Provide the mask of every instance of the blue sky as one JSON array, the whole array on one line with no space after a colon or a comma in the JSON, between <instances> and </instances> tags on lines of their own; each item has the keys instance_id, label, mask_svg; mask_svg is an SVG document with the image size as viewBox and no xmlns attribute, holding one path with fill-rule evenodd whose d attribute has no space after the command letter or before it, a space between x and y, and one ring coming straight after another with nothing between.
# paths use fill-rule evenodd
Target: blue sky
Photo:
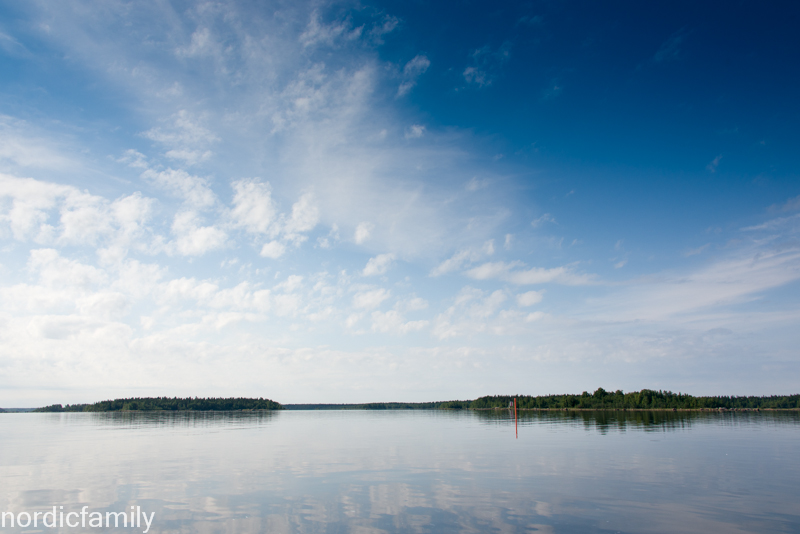
<instances>
[{"instance_id":1,"label":"blue sky","mask_svg":"<svg viewBox=\"0 0 800 534\"><path fill-rule=\"evenodd\" d=\"M0 3L0 407L150 395L265 396L284 402L425 401L508 393L535 394L650 388L702 394L796 393L800 374L800 274L799 73L798 8L783 3L495 2L68 2Z\"/></svg>"}]
</instances>

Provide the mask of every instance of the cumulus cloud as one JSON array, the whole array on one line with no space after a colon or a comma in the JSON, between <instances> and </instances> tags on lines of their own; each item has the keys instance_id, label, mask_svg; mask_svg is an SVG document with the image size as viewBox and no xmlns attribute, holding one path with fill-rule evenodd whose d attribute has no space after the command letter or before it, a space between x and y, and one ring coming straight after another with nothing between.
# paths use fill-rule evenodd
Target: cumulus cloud
<instances>
[{"instance_id":1,"label":"cumulus cloud","mask_svg":"<svg viewBox=\"0 0 800 534\"><path fill-rule=\"evenodd\" d=\"M376 332L402 334L406 334L413 331L418 331L423 329L428 326L429 321L425 320L411 321L407 321L400 313L395 310L390 310L386 312L376 311L371 313L372 325L372 330Z\"/></svg>"},{"instance_id":2,"label":"cumulus cloud","mask_svg":"<svg viewBox=\"0 0 800 534\"><path fill-rule=\"evenodd\" d=\"M373 276L383 274L385 273L395 258L394 254L388 253L386 254L382 254L368 260L368 262L362 272L363 276Z\"/></svg>"},{"instance_id":3,"label":"cumulus cloud","mask_svg":"<svg viewBox=\"0 0 800 534\"><path fill-rule=\"evenodd\" d=\"M508 297L502 289L489 293L468 286L463 288L456 296L452 305L447 310L436 317L432 327L432 333L440 339L467 336L487 331L490 319L495 316Z\"/></svg>"},{"instance_id":4,"label":"cumulus cloud","mask_svg":"<svg viewBox=\"0 0 800 534\"><path fill-rule=\"evenodd\" d=\"M353 306L356 308L371 309L377 307L391 296L391 292L383 288L375 289L356 293L353 298Z\"/></svg>"},{"instance_id":5,"label":"cumulus cloud","mask_svg":"<svg viewBox=\"0 0 800 534\"><path fill-rule=\"evenodd\" d=\"M31 179L0 174L0 202L6 199L5 207L0 203L0 224L5 223L15 239L25 241L31 239L40 244L85 245L98 245L101 238L109 246L126 247L136 245L135 240L145 236L147 222L151 219L154 200L143 196L139 192L123 196L112 202L104 198L73 187Z\"/></svg>"},{"instance_id":6,"label":"cumulus cloud","mask_svg":"<svg viewBox=\"0 0 800 534\"><path fill-rule=\"evenodd\" d=\"M60 289L70 288L85 291L89 291L107 282L107 275L103 270L81 262L62 257L56 249L35 249L30 251L30 258L28 262L28 269L39 276L39 284L46 287Z\"/></svg>"},{"instance_id":7,"label":"cumulus cloud","mask_svg":"<svg viewBox=\"0 0 800 534\"><path fill-rule=\"evenodd\" d=\"M320 216L319 209L314 199L313 194L309 192L302 195L298 201L293 204L291 216L287 222L285 227L285 231L289 239L298 239L300 234L311 231L315 228L319 221Z\"/></svg>"},{"instance_id":8,"label":"cumulus cloud","mask_svg":"<svg viewBox=\"0 0 800 534\"><path fill-rule=\"evenodd\" d=\"M202 120L192 116L187 110L180 110L171 117L164 126L155 127L143 133L144 137L162 144L168 149L165 155L170 158L182 161L185 165L194 165L210 158L212 153L207 147L219 141L219 137L201 124Z\"/></svg>"},{"instance_id":9,"label":"cumulus cloud","mask_svg":"<svg viewBox=\"0 0 800 534\"><path fill-rule=\"evenodd\" d=\"M542 292L536 291L529 291L529 292L518 294L516 298L519 306L524 307L528 307L541 302L543 297Z\"/></svg>"},{"instance_id":10,"label":"cumulus cloud","mask_svg":"<svg viewBox=\"0 0 800 534\"><path fill-rule=\"evenodd\" d=\"M285 245L284 245L278 241L273 240L263 245L260 254L263 257L271 258L272 259L276 259L280 257L285 253L286 249Z\"/></svg>"},{"instance_id":11,"label":"cumulus cloud","mask_svg":"<svg viewBox=\"0 0 800 534\"><path fill-rule=\"evenodd\" d=\"M190 206L196 209L209 208L217 202L217 197L211 189L207 179L198 176L192 175L181 169L169 169L158 171L148 169L142 173L142 177L151 182L170 194L182 199Z\"/></svg>"},{"instance_id":12,"label":"cumulus cloud","mask_svg":"<svg viewBox=\"0 0 800 534\"><path fill-rule=\"evenodd\" d=\"M361 222L356 227L354 235L354 239L357 244L362 244L370 238L371 233L374 228L374 224L367 222Z\"/></svg>"},{"instance_id":13,"label":"cumulus cloud","mask_svg":"<svg viewBox=\"0 0 800 534\"><path fill-rule=\"evenodd\" d=\"M363 27L352 28L352 23L348 20L344 20L334 21L328 24L324 23L318 9L311 12L309 23L299 38L304 47L310 47L323 45L332 46L340 39L349 40L357 39L362 35Z\"/></svg>"},{"instance_id":14,"label":"cumulus cloud","mask_svg":"<svg viewBox=\"0 0 800 534\"><path fill-rule=\"evenodd\" d=\"M223 230L212 225L202 227L200 215L193 211L182 211L175 215L172 226L172 232L175 237L174 249L178 254L186 256L197 256L202 255L210 251L222 248L226 245L227 235Z\"/></svg>"},{"instance_id":15,"label":"cumulus cloud","mask_svg":"<svg viewBox=\"0 0 800 534\"><path fill-rule=\"evenodd\" d=\"M231 185L234 190L233 205L231 216L236 226L244 228L247 232L267 234L276 216L276 208L272 199L270 184L254 179L234 181Z\"/></svg>"}]
</instances>

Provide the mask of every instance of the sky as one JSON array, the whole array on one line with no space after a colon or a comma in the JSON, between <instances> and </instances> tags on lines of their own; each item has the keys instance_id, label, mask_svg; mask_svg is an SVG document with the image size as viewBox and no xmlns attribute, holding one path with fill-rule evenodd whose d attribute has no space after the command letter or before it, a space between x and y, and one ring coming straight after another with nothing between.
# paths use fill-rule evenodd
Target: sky
<instances>
[{"instance_id":1,"label":"sky","mask_svg":"<svg viewBox=\"0 0 800 534\"><path fill-rule=\"evenodd\" d=\"M701 395L791 394L800 392L800 39L800 6L787 2L403 1L0 1L0 407L24 407L138 396L264 397L287 403L450 400L497 394L551 394L651 388Z\"/></svg>"}]
</instances>

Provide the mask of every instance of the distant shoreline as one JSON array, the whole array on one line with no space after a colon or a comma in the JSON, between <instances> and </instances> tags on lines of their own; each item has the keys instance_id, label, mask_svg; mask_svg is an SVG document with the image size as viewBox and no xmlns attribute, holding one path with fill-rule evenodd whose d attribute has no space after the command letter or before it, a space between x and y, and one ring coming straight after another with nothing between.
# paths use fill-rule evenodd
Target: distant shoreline
<instances>
[{"instance_id":1,"label":"distant shoreline","mask_svg":"<svg viewBox=\"0 0 800 534\"><path fill-rule=\"evenodd\" d=\"M519 411L689 411L701 412L752 411L800 411L800 394L763 396L714 396L696 397L688 394L644 389L640 391L624 393L620 390L610 393L599 387L594 393L537 396L523 395L504 395L486 396L473 400L461 400L415 403L389 402L346 404L309 403L305 404L283 404L264 398L213 398L143 397L107 400L91 404L54 405L33 409L0 409L4 413L35 412L196 412L298 410L499 410L515 408Z\"/></svg>"}]
</instances>

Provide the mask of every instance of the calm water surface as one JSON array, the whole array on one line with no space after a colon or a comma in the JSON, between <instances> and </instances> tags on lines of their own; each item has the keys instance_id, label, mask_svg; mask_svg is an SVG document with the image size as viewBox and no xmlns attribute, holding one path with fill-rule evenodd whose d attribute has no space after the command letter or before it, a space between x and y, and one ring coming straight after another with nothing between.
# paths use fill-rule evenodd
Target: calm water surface
<instances>
[{"instance_id":1,"label":"calm water surface","mask_svg":"<svg viewBox=\"0 0 800 534\"><path fill-rule=\"evenodd\" d=\"M516 438L513 416L503 413L416 411L288 411L271 413L87 414L0 414L0 512L45 511L61 505L65 511L124 511L135 505L156 516L150 532L248 533L396 533L400 532L689 533L800 532L800 416L796 413L676 414L633 413L531 414L521 417ZM7 528L0 532L96 532L100 529ZM144 528L119 530L140 533Z\"/></svg>"}]
</instances>

